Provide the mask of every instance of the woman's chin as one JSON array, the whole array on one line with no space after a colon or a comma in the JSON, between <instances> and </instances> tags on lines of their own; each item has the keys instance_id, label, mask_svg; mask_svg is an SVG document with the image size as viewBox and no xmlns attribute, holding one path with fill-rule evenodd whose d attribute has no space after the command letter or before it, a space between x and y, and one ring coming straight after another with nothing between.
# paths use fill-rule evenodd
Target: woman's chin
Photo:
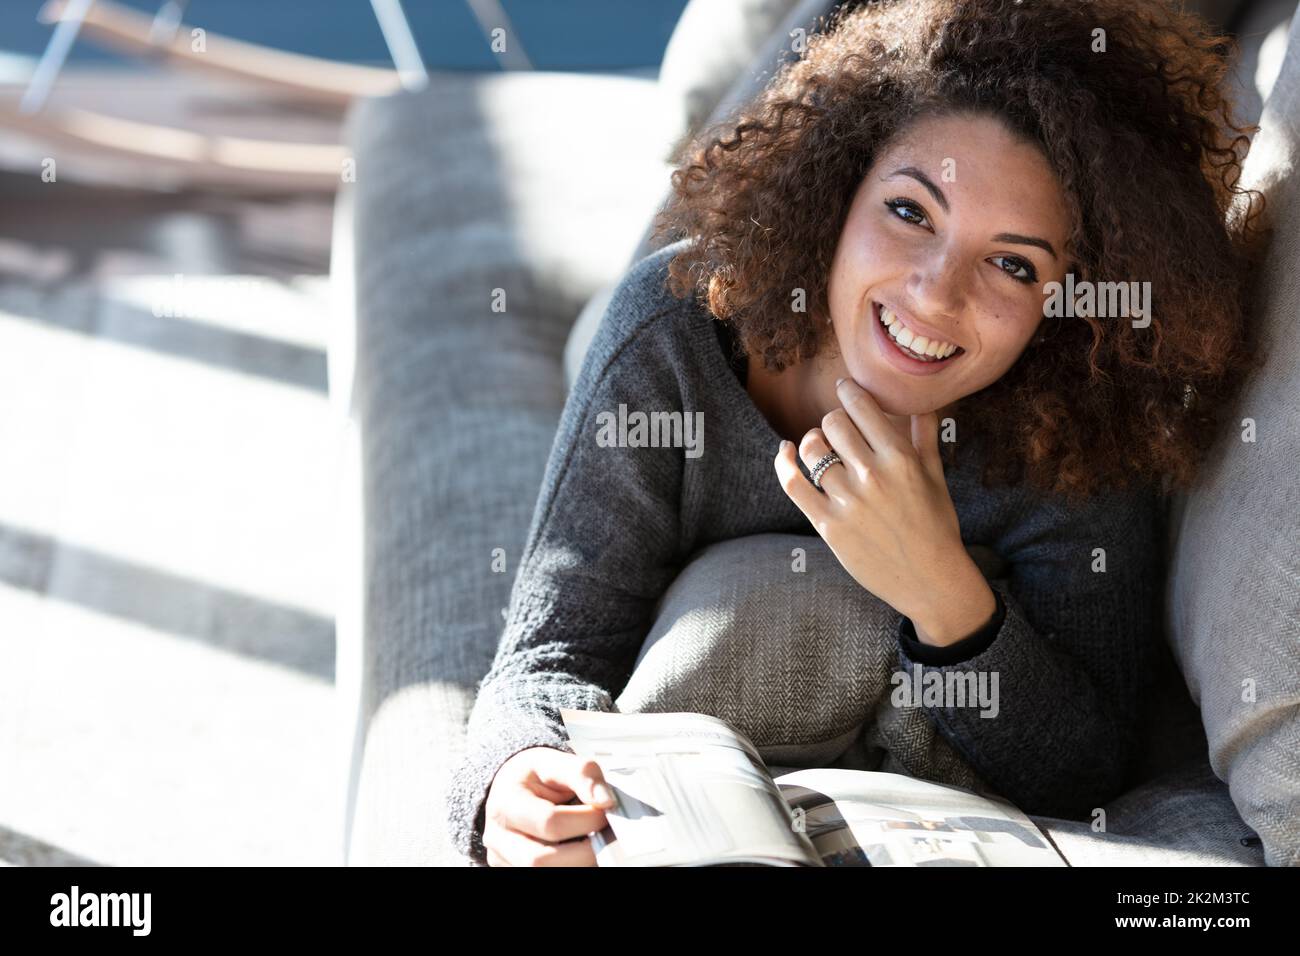
<instances>
[{"instance_id":1,"label":"woman's chin","mask_svg":"<svg viewBox=\"0 0 1300 956\"><path fill-rule=\"evenodd\" d=\"M862 387L870 393L885 413L897 416L907 416L924 413L939 407L942 403L927 395L918 395L916 388L903 388L894 379L889 368L882 371L871 370L861 374L850 372L851 377Z\"/></svg>"}]
</instances>

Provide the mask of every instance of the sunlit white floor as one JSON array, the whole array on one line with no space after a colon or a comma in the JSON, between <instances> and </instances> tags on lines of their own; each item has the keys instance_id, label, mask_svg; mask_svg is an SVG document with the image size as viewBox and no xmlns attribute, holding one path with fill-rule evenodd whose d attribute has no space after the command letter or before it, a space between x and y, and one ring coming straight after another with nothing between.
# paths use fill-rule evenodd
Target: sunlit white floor
<instances>
[{"instance_id":1,"label":"sunlit white floor","mask_svg":"<svg viewBox=\"0 0 1300 956\"><path fill-rule=\"evenodd\" d=\"M138 222L96 225L93 208L63 210L72 233L80 215L99 232L61 246L53 226L24 243L22 225L7 221L0 244L0 862L11 864L330 864L339 862L340 783L334 698L334 518L337 447L325 386L326 286L320 242L328 243L328 208L246 207L233 219L160 209ZM291 255L258 276L259 252L275 229L309 228L303 273Z\"/></svg>"}]
</instances>

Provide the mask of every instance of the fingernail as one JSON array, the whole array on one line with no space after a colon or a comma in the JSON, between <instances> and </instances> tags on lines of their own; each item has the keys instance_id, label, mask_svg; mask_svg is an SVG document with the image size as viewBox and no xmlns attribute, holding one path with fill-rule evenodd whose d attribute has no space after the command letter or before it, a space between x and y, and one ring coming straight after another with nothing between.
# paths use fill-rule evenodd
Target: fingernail
<instances>
[{"instance_id":1,"label":"fingernail","mask_svg":"<svg viewBox=\"0 0 1300 956\"><path fill-rule=\"evenodd\" d=\"M779 446L779 451L783 451L790 442L783 439Z\"/></svg>"},{"instance_id":2,"label":"fingernail","mask_svg":"<svg viewBox=\"0 0 1300 956\"><path fill-rule=\"evenodd\" d=\"M615 803L616 799L612 790L605 783L597 783L593 785L593 795L597 803Z\"/></svg>"},{"instance_id":3,"label":"fingernail","mask_svg":"<svg viewBox=\"0 0 1300 956\"><path fill-rule=\"evenodd\" d=\"M838 388L846 379L842 377L836 380L836 387Z\"/></svg>"}]
</instances>

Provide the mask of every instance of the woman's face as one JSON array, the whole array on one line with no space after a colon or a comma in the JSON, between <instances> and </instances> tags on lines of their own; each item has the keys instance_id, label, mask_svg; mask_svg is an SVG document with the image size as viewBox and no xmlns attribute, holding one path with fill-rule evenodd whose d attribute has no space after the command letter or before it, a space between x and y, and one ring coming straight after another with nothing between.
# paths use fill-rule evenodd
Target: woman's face
<instances>
[{"instance_id":1,"label":"woman's face","mask_svg":"<svg viewBox=\"0 0 1300 956\"><path fill-rule=\"evenodd\" d=\"M995 119L967 114L918 119L881 153L856 191L832 264L827 291L842 371L872 393L887 413L905 416L943 408L997 380L1013 365L1033 337L1043 316L1044 283L1063 280L1067 265L1067 216L1062 189L1043 155ZM949 356L926 362L901 350L899 340L932 356Z\"/></svg>"}]
</instances>

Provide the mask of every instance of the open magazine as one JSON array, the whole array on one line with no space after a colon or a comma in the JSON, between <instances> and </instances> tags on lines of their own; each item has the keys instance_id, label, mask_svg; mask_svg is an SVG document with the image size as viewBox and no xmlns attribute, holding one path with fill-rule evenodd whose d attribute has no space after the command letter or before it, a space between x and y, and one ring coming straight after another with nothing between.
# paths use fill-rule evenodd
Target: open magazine
<instances>
[{"instance_id":1,"label":"open magazine","mask_svg":"<svg viewBox=\"0 0 1300 956\"><path fill-rule=\"evenodd\" d=\"M697 713L615 713L564 708L560 711L576 754L597 761L618 802L606 812L607 827L591 836L598 866L1066 866L1065 861L1028 817L1009 802L893 773L837 769L802 769L773 778L753 744L723 720Z\"/></svg>"}]
</instances>

